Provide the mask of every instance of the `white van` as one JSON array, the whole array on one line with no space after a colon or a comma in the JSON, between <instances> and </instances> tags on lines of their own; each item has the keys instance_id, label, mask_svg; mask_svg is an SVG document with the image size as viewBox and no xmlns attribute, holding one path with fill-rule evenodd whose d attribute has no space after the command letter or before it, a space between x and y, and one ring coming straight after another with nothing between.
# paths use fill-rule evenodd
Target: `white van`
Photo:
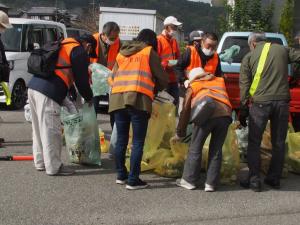
<instances>
[{"instance_id":1,"label":"white van","mask_svg":"<svg viewBox=\"0 0 300 225\"><path fill-rule=\"evenodd\" d=\"M50 21L19 18L9 18L10 23L13 25L13 29L7 29L1 36L2 41L6 52L6 56L11 68L9 83L9 88L12 94L12 108L19 109L25 105L27 98L27 85L30 80L32 75L27 72L27 61L30 55L30 53L34 48L38 48L46 43L58 40L67 37L66 28L64 24ZM0 103L5 103L5 96L0 85Z\"/></svg>"}]
</instances>

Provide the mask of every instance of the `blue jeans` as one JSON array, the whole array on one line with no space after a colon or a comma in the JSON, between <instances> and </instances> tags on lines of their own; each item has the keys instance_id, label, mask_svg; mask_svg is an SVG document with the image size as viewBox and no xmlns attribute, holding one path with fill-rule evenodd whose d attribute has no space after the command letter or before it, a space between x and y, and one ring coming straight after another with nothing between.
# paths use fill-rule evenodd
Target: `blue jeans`
<instances>
[{"instance_id":1,"label":"blue jeans","mask_svg":"<svg viewBox=\"0 0 300 225\"><path fill-rule=\"evenodd\" d=\"M117 128L117 142L115 150L115 157L117 173L118 173L117 178L123 180L128 177L128 183L135 183L139 178L141 167L141 163L143 152L144 143L146 135L148 125L149 113L145 111L137 110L131 107L131 108L122 109L114 112L116 128ZM133 135L132 142L132 147L130 161L130 169L129 176L125 165L125 156L129 138L129 134L130 124L132 124Z\"/></svg>"}]
</instances>

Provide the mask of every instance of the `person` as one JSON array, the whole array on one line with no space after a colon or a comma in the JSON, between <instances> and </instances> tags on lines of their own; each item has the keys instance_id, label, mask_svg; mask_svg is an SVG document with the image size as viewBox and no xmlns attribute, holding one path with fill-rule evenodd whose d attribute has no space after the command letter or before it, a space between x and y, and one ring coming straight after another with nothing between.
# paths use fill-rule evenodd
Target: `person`
<instances>
[{"instance_id":1,"label":"person","mask_svg":"<svg viewBox=\"0 0 300 225\"><path fill-rule=\"evenodd\" d=\"M3 82L9 82L9 66L5 53L5 51L3 43L1 39L1 34L5 32L6 29L8 29L12 28L12 26L9 21L9 19L6 13L2 11L0 11L0 74L0 83ZM5 142L4 138L0 137L0 147L2 147L4 142ZM1 118L0 116L0 120L1 122Z\"/></svg>"},{"instance_id":2,"label":"person","mask_svg":"<svg viewBox=\"0 0 300 225\"><path fill-rule=\"evenodd\" d=\"M117 57L115 66L113 72L112 81L112 93L109 102L109 112L114 114L117 133L117 142L115 150L115 157L117 173L116 184L126 184L127 189L132 190L145 188L149 185L139 178L141 167L141 163L143 152L143 148L147 130L148 122L152 109L152 103L155 93L167 87L168 78L160 63L160 59L156 52L157 48L157 44L156 33L149 29L145 29L140 32L135 40L124 44L121 49ZM130 123L132 126L133 134L131 155L130 160L130 170L128 174L125 164L125 156L128 143Z\"/></svg>"},{"instance_id":3,"label":"person","mask_svg":"<svg viewBox=\"0 0 300 225\"><path fill-rule=\"evenodd\" d=\"M102 33L96 33L92 36L97 40L96 52L96 56L95 58L91 58L91 63L98 63L112 70L114 66L116 59L117 55L119 52L121 45L121 43L119 37L120 29L117 23L113 22L108 22L103 26ZM97 113L98 104L99 106L100 96L94 96L94 102L95 110ZM111 117L111 127L113 127L114 121L113 117Z\"/></svg>"},{"instance_id":4,"label":"person","mask_svg":"<svg viewBox=\"0 0 300 225\"><path fill-rule=\"evenodd\" d=\"M179 121L177 127L176 134L170 141L181 141L186 135L186 129L192 114L192 110L200 104L208 97L212 98L215 104L215 106L212 112L207 119L201 122L195 120L193 129L191 142L185 163L182 178L176 181L176 184L181 187L191 190L196 189L199 183L200 176L202 152L203 146L209 134L211 134L211 138L209 146L209 150L207 174L205 185L205 191L210 192L215 191L219 181L222 158L222 147L225 141L228 128L232 121L231 116L232 108L226 89L224 80L222 77L218 77L220 72L217 70L218 64L218 57L214 50L212 50L214 60L210 60L204 67L197 52L193 52L199 57L196 60L192 52L191 57L189 71L187 75L190 81L186 93L183 104L183 108L180 114ZM218 39L214 33L207 33L204 37L204 41L209 39L213 49L217 46Z\"/></svg>"},{"instance_id":5,"label":"person","mask_svg":"<svg viewBox=\"0 0 300 225\"><path fill-rule=\"evenodd\" d=\"M96 41L92 35L86 34L76 39L70 38L63 39L56 66L55 74L46 79L35 76L31 79L28 85L28 97L32 115L33 143L33 152L35 168L39 171L46 171L46 175L71 175L75 171L63 165L60 158L62 145L61 136L61 131L60 110L70 88L75 84L81 96L92 106L92 99L93 95L89 83L88 69L89 61L89 54L95 54ZM62 66L67 67L61 69Z\"/></svg>"},{"instance_id":6,"label":"person","mask_svg":"<svg viewBox=\"0 0 300 225\"><path fill-rule=\"evenodd\" d=\"M263 133L269 119L271 124L272 157L269 170L263 182L273 188L280 188L280 180L284 163L285 149L285 142L287 134L289 114L289 106L290 96L288 78L288 63L300 63L300 52L292 48L288 48L278 44L268 42L264 33L258 33L254 32L249 35L248 42L251 51L243 58L241 65L239 87L240 85L240 99L241 103L239 116L240 124L245 127L247 124L246 120L249 116L248 124L249 130L247 155L249 171L247 179L240 181L242 187L251 189L258 192L262 190L262 186L260 178L260 147Z\"/></svg>"},{"instance_id":7,"label":"person","mask_svg":"<svg viewBox=\"0 0 300 225\"><path fill-rule=\"evenodd\" d=\"M161 60L161 64L168 74L169 82L168 86L167 91L174 99L174 104L177 105L179 100L179 91L178 82L175 74L174 69L175 64L171 64L170 60L177 60L180 56L180 51L179 46L175 37L177 33L178 27L182 25L182 23L177 20L178 19L172 16L168 16L164 21L164 28L161 34L157 37L158 43L158 55L160 56Z\"/></svg>"},{"instance_id":8,"label":"person","mask_svg":"<svg viewBox=\"0 0 300 225\"><path fill-rule=\"evenodd\" d=\"M221 62L217 53L216 52L218 41L218 37L213 33L208 32L203 34L203 33L196 31L190 33L189 40L190 44L182 55L179 59L177 64L175 67L176 74L182 84L187 78L187 74L194 68L199 67L208 68L212 67L214 69L213 74L218 77L222 76Z\"/></svg>"}]
</instances>

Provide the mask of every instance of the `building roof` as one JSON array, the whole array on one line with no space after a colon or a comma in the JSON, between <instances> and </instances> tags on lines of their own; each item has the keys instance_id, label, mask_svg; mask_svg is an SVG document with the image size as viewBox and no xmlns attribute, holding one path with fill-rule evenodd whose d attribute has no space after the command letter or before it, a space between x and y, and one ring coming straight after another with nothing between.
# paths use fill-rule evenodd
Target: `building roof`
<instances>
[{"instance_id":1,"label":"building roof","mask_svg":"<svg viewBox=\"0 0 300 225\"><path fill-rule=\"evenodd\" d=\"M27 14L30 15L55 15L56 13L56 9L57 11L56 7L33 7L27 11Z\"/></svg>"},{"instance_id":2,"label":"building roof","mask_svg":"<svg viewBox=\"0 0 300 225\"><path fill-rule=\"evenodd\" d=\"M8 16L11 17L17 17L22 15L26 13L24 10L16 9L18 10L9 10L8 12Z\"/></svg>"},{"instance_id":3,"label":"building roof","mask_svg":"<svg viewBox=\"0 0 300 225\"><path fill-rule=\"evenodd\" d=\"M5 5L0 3L0 8L10 9L8 8L11 8Z\"/></svg>"},{"instance_id":4,"label":"building roof","mask_svg":"<svg viewBox=\"0 0 300 225\"><path fill-rule=\"evenodd\" d=\"M155 10L136 9L128 8L123 8L107 7L100 7L100 13L102 12L119 13L124 13L137 14L141 14L156 15L157 11Z\"/></svg>"}]
</instances>

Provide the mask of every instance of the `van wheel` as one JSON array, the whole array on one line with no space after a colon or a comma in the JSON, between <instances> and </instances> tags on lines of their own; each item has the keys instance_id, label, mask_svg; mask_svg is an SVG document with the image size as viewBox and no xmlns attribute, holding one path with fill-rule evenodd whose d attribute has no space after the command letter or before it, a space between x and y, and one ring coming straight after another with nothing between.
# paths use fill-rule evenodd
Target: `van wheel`
<instances>
[{"instance_id":1,"label":"van wheel","mask_svg":"<svg viewBox=\"0 0 300 225\"><path fill-rule=\"evenodd\" d=\"M27 99L27 89L25 83L21 80L17 80L15 84L14 85L11 96L12 102L12 103L11 107L14 109L20 109L24 107L26 103Z\"/></svg>"}]
</instances>

